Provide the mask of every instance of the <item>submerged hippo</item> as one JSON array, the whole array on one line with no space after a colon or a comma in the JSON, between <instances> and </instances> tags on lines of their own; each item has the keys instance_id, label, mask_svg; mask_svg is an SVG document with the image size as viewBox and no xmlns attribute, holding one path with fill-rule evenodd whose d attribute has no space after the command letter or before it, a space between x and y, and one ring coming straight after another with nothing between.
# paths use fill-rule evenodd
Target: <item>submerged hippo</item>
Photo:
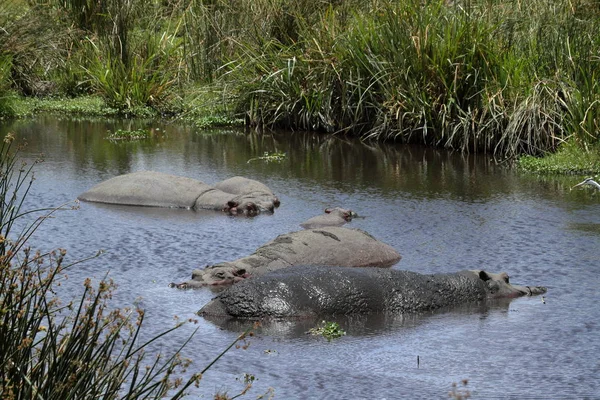
<instances>
[{"instance_id":1,"label":"submerged hippo","mask_svg":"<svg viewBox=\"0 0 600 400\"><path fill-rule=\"evenodd\" d=\"M197 209L205 209L220 210L233 214L242 213L252 215L265 211L272 212L279 206L279 200L267 186L257 181L242 177L234 177L212 186L197 180L151 171L141 171L114 177L98 184L77 198L85 201L138 206L146 206Z\"/></svg>"},{"instance_id":2,"label":"submerged hippo","mask_svg":"<svg viewBox=\"0 0 600 400\"><path fill-rule=\"evenodd\" d=\"M229 262L224 262L193 271L191 280L180 284L170 284L181 289L213 285L230 284L251 276L257 276L280 269L300 265L333 265L347 267L389 267L398 262L401 258L400 254L392 247L379 241L362 230L339 227L327 227L319 229L304 230L281 235L272 241L260 247L251 255Z\"/></svg>"},{"instance_id":3,"label":"submerged hippo","mask_svg":"<svg viewBox=\"0 0 600 400\"><path fill-rule=\"evenodd\" d=\"M544 294L547 288L511 285L507 273L494 274L479 270L472 270L446 274L425 275L412 272L388 269L326 267L304 266L274 272L236 284L222 292L197 313L202 316L230 317L248 319L271 318L306 318L322 316L362 314L385 312L402 314L423 312L465 303L479 302L492 298L509 298Z\"/></svg>"},{"instance_id":4,"label":"submerged hippo","mask_svg":"<svg viewBox=\"0 0 600 400\"><path fill-rule=\"evenodd\" d=\"M337 207L333 208L328 208L324 210L325 214L320 215L310 218L299 225L306 229L311 229L324 227L329 226L341 226L346 223L351 221L353 217L358 215L351 210Z\"/></svg>"}]
</instances>

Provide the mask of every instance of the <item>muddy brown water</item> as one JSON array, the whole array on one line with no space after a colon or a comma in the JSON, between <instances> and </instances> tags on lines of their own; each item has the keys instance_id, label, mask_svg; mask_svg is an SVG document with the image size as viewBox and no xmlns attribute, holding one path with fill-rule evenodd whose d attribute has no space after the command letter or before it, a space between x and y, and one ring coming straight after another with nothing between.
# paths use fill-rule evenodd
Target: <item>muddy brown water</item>
<instances>
[{"instance_id":1,"label":"muddy brown water","mask_svg":"<svg viewBox=\"0 0 600 400\"><path fill-rule=\"evenodd\" d=\"M146 337L173 326L175 316L189 318L214 295L210 290L180 291L168 287L168 283L187 279L194 268L243 256L280 234L300 229L299 223L332 205L351 208L364 218L355 219L349 226L361 228L396 248L404 258L394 268L432 273L474 268L508 272L513 282L550 288L545 297L524 298L485 306L459 308L425 315L399 316L379 315L338 320L348 335L332 341L304 334L316 321L277 322L261 327L247 349L232 350L207 372L193 396L210 399L218 391L233 395L242 389L245 372L257 378L247 398L253 398L273 387L276 399L363 399L446 398L454 383L467 378L472 398L496 399L600 398L600 194L589 190L568 191L580 177L545 178L518 174L492 162L486 155L471 156L417 147L365 144L352 140L297 133L287 133L258 136L232 130L200 132L195 129L152 122L69 120L46 117L0 124L0 133L13 132L30 143L23 155L28 160L43 152L45 161L36 167L36 180L25 207L51 207L70 201L98 182L119 174L146 169L196 178L211 183L239 174L263 181L280 196L282 206L273 214L249 219L229 217L216 213L81 203L80 210L62 212L42 226L30 243L40 249L66 248L72 262L103 249L104 255L73 268L61 294L66 297L78 293L86 276L97 281L107 274L119 285L113 304L123 306L136 302L146 309ZM247 327L243 322L221 325L199 318L197 324L186 326L160 342L157 349L166 352L176 349L189 334L198 330L183 353L194 360L190 371L200 371ZM136 142L112 142L105 139L108 130L150 128L154 138ZM249 160L272 151L286 152L287 158L279 163Z\"/></svg>"}]
</instances>

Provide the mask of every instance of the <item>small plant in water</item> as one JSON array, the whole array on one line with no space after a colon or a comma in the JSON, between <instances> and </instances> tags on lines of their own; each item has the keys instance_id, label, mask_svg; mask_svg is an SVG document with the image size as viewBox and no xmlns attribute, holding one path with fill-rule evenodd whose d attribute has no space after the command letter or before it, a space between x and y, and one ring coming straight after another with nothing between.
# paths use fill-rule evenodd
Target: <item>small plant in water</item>
<instances>
[{"instance_id":1,"label":"small plant in water","mask_svg":"<svg viewBox=\"0 0 600 400\"><path fill-rule=\"evenodd\" d=\"M268 152L264 152L264 155L250 159L248 162L249 163L253 161L260 160L268 162L279 162L283 160L287 157L286 153L278 152L274 152L270 153Z\"/></svg>"},{"instance_id":2,"label":"small plant in water","mask_svg":"<svg viewBox=\"0 0 600 400\"><path fill-rule=\"evenodd\" d=\"M214 115L209 116L204 116L194 120L199 129L206 129L216 127L226 127L239 125L243 125L244 120L233 118L228 116Z\"/></svg>"},{"instance_id":3,"label":"small plant in water","mask_svg":"<svg viewBox=\"0 0 600 400\"><path fill-rule=\"evenodd\" d=\"M106 137L110 140L135 140L146 139L150 137L150 132L140 129L129 131L131 130L125 130L119 129L114 132L108 131L108 136Z\"/></svg>"},{"instance_id":4,"label":"small plant in water","mask_svg":"<svg viewBox=\"0 0 600 400\"><path fill-rule=\"evenodd\" d=\"M324 337L329 341L340 337L345 335L347 333L342 330L339 324L335 322L322 321L321 325L315 327L310 329L307 333L313 335L320 335Z\"/></svg>"}]
</instances>

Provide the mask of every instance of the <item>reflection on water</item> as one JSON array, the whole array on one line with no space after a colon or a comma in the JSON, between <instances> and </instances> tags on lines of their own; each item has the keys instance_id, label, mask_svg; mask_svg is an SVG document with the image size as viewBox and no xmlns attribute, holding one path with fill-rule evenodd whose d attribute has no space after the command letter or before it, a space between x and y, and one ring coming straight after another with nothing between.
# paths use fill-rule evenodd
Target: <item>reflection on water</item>
<instances>
[{"instance_id":1,"label":"reflection on water","mask_svg":"<svg viewBox=\"0 0 600 400\"><path fill-rule=\"evenodd\" d=\"M12 130L30 143L24 155L28 160L43 152L45 161L36 170L36 180L26 208L51 207L71 201L95 184L116 175L144 169L190 177L211 183L239 174L263 181L279 195L283 203L274 214L248 218L227 217L216 212L129 207L82 203L79 211L62 212L43 225L30 244L41 249L66 248L71 261L105 250L102 256L72 268L62 293L67 296L81 292L84 277L100 280L107 273L120 285L114 301L127 306L136 301L146 309L147 337L174 325L173 315L190 318L215 295L210 290L180 291L169 288L168 283L188 279L194 268L244 256L278 235L300 229L299 224L330 206L344 206L364 217L348 224L365 230L398 250L404 258L395 268L425 273L452 272L468 268L509 272L512 283L549 286L544 304L538 296L480 309L454 309L428 315L359 317L339 320L347 335L331 342L305 333L315 321L278 322L264 325L250 341L250 348L228 352L204 377L196 394L209 398L220 389L234 393L243 372L257 376L253 393L262 393L272 385L277 399L346 399L445 398L453 383L468 379L473 398L596 398L600 390L600 313L598 309L600 278L600 197L586 190L569 190L579 177L544 178L520 175L494 163L486 156L469 156L426 148L362 143L351 139L284 132L260 136L239 131L198 132L186 127L147 121L86 121L43 118L0 125L0 135ZM228 323L225 327L200 319L156 345L163 351L173 350L197 328L185 354L194 359L194 368L202 369L244 329L245 324ZM105 138L109 129L152 129L153 138L137 142L111 142ZM288 154L281 163L247 162L251 159L275 151Z\"/></svg>"},{"instance_id":2,"label":"reflection on water","mask_svg":"<svg viewBox=\"0 0 600 400\"><path fill-rule=\"evenodd\" d=\"M337 322L342 330L355 337L381 334L390 331L395 331L400 329L413 328L421 324L426 323L429 318L434 318L443 314L450 314L458 318L461 314L466 315L476 314L485 319L493 311L499 311L508 312L508 308L512 299L503 299L481 304L464 304L417 314L376 313L367 315L331 316L327 317L327 321ZM318 325L321 321L317 318L300 318L291 320L275 319L262 320L255 330L256 333L273 337L296 338L308 333L310 329ZM224 329L234 332L241 332L253 326L253 321L211 316L205 317L205 319Z\"/></svg>"}]
</instances>

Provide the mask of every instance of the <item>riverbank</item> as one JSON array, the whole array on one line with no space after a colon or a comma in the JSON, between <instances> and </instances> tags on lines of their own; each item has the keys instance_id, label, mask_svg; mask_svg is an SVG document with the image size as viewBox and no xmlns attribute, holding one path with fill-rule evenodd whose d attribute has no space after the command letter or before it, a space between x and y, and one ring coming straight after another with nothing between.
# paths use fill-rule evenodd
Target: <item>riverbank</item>
<instances>
[{"instance_id":1,"label":"riverbank","mask_svg":"<svg viewBox=\"0 0 600 400\"><path fill-rule=\"evenodd\" d=\"M573 139L564 142L553 152L549 152L542 156L521 155L516 160L515 166L520 170L527 173L591 176L600 174L600 145L594 145L582 146ZM82 96L74 99L69 98L57 99L48 98L44 99L17 97L13 97L14 117L21 118L31 117L38 114L56 114L71 117L100 117L104 118L123 117L119 110L112 108L99 96ZM229 126L244 126L244 120L219 113L214 114L207 114L197 111L169 117L169 119L194 125L198 129L204 129ZM149 107L140 107L130 117L137 118L166 118Z\"/></svg>"},{"instance_id":2,"label":"riverbank","mask_svg":"<svg viewBox=\"0 0 600 400\"><path fill-rule=\"evenodd\" d=\"M98 96L107 104L101 114L185 119L201 126L241 124L256 127L314 131L356 136L363 139L421 144L466 152L481 152L503 160L527 155L538 156L554 152L566 141L576 143L585 152L597 145L600 122L600 62L596 56L600 35L600 11L593 1L560 1L549 8L544 0L521 3L478 1L468 2L379 0L334 2L242 1L233 6L227 1L142 2L113 0L107 2L51 1L36 5L17 0L0 9L0 115L19 115L13 94L30 98ZM591 170L578 167L566 171Z\"/></svg>"}]
</instances>

